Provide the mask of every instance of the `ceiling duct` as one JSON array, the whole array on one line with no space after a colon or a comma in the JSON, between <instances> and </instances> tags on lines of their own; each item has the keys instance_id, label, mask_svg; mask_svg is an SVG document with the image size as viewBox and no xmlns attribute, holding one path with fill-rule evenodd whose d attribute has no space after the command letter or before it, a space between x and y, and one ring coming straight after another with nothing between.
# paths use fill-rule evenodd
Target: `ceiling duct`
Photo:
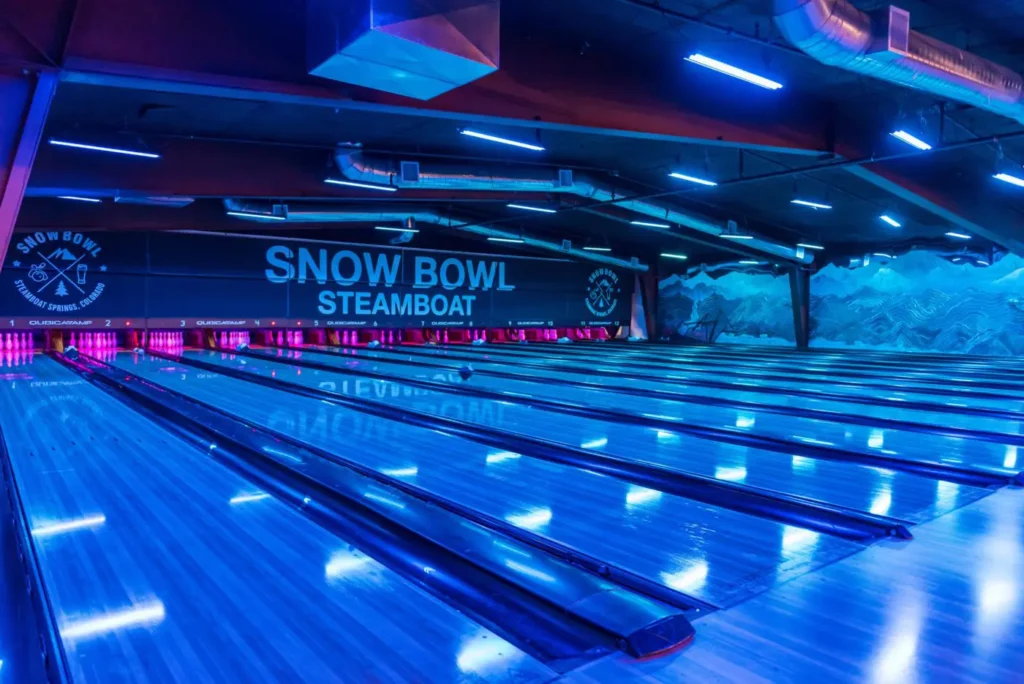
<instances>
[{"instance_id":1,"label":"ceiling duct","mask_svg":"<svg viewBox=\"0 0 1024 684\"><path fill-rule=\"evenodd\" d=\"M500 0L307 0L307 62L311 75L423 100L427 100L471 82L497 70L499 65L499 32Z\"/></svg>"},{"instance_id":2,"label":"ceiling duct","mask_svg":"<svg viewBox=\"0 0 1024 684\"><path fill-rule=\"evenodd\" d=\"M549 171L531 172L496 173L492 170L463 167L447 170L442 168L429 171L420 170L416 184L404 182L401 176L390 169L386 162L369 160L361 154L339 151L336 155L336 162L341 172L347 179L365 183L424 189L477 191L562 193L587 198L597 202L616 201L616 206L712 236L719 236L730 232L730 222L717 220L691 212L686 212L652 201L639 199L629 200L627 194L599 181L562 170L553 175ZM796 249L755 236L743 243L743 248L800 263L811 263L813 255L798 255Z\"/></svg>"},{"instance_id":3,"label":"ceiling duct","mask_svg":"<svg viewBox=\"0 0 1024 684\"><path fill-rule=\"evenodd\" d=\"M962 102L1024 123L1024 77L1010 69L910 29L908 12L892 6L870 15L857 9L849 0L775 0L775 22L784 36L794 45L810 56L825 64L933 94L942 98Z\"/></svg>"},{"instance_id":4,"label":"ceiling duct","mask_svg":"<svg viewBox=\"0 0 1024 684\"><path fill-rule=\"evenodd\" d=\"M476 225L426 211L364 211L318 204L306 206L296 205L277 205L266 202L244 201L236 199L224 199L227 211L243 214L245 219L267 223L282 223L281 219L289 223L401 223L405 226L410 218L417 223L431 224L486 237L520 240L526 246L570 256L583 260L641 272L649 271L649 267L635 259L627 260L575 248L564 249L564 242L554 242L511 231ZM261 219L260 215L278 217L275 219Z\"/></svg>"}]
</instances>

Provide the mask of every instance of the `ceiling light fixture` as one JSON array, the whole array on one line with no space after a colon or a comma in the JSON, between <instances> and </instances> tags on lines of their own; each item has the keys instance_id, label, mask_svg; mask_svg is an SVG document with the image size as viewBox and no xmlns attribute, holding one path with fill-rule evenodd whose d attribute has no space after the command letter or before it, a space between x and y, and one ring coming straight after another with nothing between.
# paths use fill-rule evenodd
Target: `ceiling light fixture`
<instances>
[{"instance_id":1,"label":"ceiling light fixture","mask_svg":"<svg viewBox=\"0 0 1024 684\"><path fill-rule=\"evenodd\" d=\"M884 253L873 253L873 256L877 256L879 257L891 259L895 259L896 257L892 255Z\"/></svg>"},{"instance_id":2,"label":"ceiling light fixture","mask_svg":"<svg viewBox=\"0 0 1024 684\"><path fill-rule=\"evenodd\" d=\"M602 252L610 252L612 248L604 247L594 247L586 246L582 248L587 251Z\"/></svg>"},{"instance_id":3,"label":"ceiling light fixture","mask_svg":"<svg viewBox=\"0 0 1024 684\"><path fill-rule=\"evenodd\" d=\"M891 217L887 215L883 214L879 218L884 222L893 227L898 228L902 227L900 223Z\"/></svg>"},{"instance_id":4,"label":"ceiling light fixture","mask_svg":"<svg viewBox=\"0 0 1024 684\"><path fill-rule=\"evenodd\" d=\"M510 243L514 243L519 244L524 243L524 240L520 239L490 237L489 237L488 236L487 240L493 242Z\"/></svg>"},{"instance_id":5,"label":"ceiling light fixture","mask_svg":"<svg viewBox=\"0 0 1024 684\"><path fill-rule=\"evenodd\" d=\"M413 233L417 233L420 231L417 229L412 229L380 226L376 226L374 229L379 231L396 232L402 233L406 232Z\"/></svg>"},{"instance_id":6,"label":"ceiling light fixture","mask_svg":"<svg viewBox=\"0 0 1024 684\"><path fill-rule=\"evenodd\" d=\"M758 261L754 260L742 260L738 263L745 265L761 265L763 262Z\"/></svg>"},{"instance_id":7,"label":"ceiling light fixture","mask_svg":"<svg viewBox=\"0 0 1024 684\"><path fill-rule=\"evenodd\" d=\"M792 199L791 203L816 209L831 210L833 207L830 205L825 204L806 200L798 199Z\"/></svg>"},{"instance_id":8,"label":"ceiling light fixture","mask_svg":"<svg viewBox=\"0 0 1024 684\"><path fill-rule=\"evenodd\" d=\"M1024 178L1005 173L998 173L992 177L996 179L1019 187L1024 187Z\"/></svg>"},{"instance_id":9,"label":"ceiling light fixture","mask_svg":"<svg viewBox=\"0 0 1024 684\"><path fill-rule=\"evenodd\" d=\"M160 158L159 154L121 148L108 147L68 141L50 138L48 143L55 146L66 147L92 151L155 159Z\"/></svg>"},{"instance_id":10,"label":"ceiling light fixture","mask_svg":"<svg viewBox=\"0 0 1024 684\"><path fill-rule=\"evenodd\" d=\"M925 151L933 149L931 145L903 130L897 130L890 133L891 136L896 138L905 143L914 147L919 150Z\"/></svg>"},{"instance_id":11,"label":"ceiling light fixture","mask_svg":"<svg viewBox=\"0 0 1024 684\"><path fill-rule=\"evenodd\" d=\"M971 239L971 235L955 232L946 232L945 235L956 239L968 240Z\"/></svg>"},{"instance_id":12,"label":"ceiling light fixture","mask_svg":"<svg viewBox=\"0 0 1024 684\"><path fill-rule=\"evenodd\" d=\"M664 258L669 258L674 259L685 260L689 258L686 255L674 253L661 253L660 256Z\"/></svg>"},{"instance_id":13,"label":"ceiling light fixture","mask_svg":"<svg viewBox=\"0 0 1024 684\"><path fill-rule=\"evenodd\" d=\"M548 213L552 214L557 213L556 210L526 205L514 204L511 203L506 205L509 208L532 211L544 213Z\"/></svg>"},{"instance_id":14,"label":"ceiling light fixture","mask_svg":"<svg viewBox=\"0 0 1024 684\"><path fill-rule=\"evenodd\" d=\"M685 58L687 61L747 82L769 90L777 90L783 87L780 83L706 56L699 53L695 53Z\"/></svg>"},{"instance_id":15,"label":"ceiling light fixture","mask_svg":"<svg viewBox=\"0 0 1024 684\"><path fill-rule=\"evenodd\" d=\"M102 199L77 196L59 196L56 198L67 200L82 202L95 203L101 203Z\"/></svg>"},{"instance_id":16,"label":"ceiling light fixture","mask_svg":"<svg viewBox=\"0 0 1024 684\"><path fill-rule=\"evenodd\" d=\"M705 186L717 186L717 183L709 180L680 173L673 172L669 174L670 177Z\"/></svg>"},{"instance_id":17,"label":"ceiling light fixture","mask_svg":"<svg viewBox=\"0 0 1024 684\"><path fill-rule=\"evenodd\" d=\"M747 235L728 233L719 234L719 237L724 239L743 240L752 240L754 236Z\"/></svg>"},{"instance_id":18,"label":"ceiling light fixture","mask_svg":"<svg viewBox=\"0 0 1024 684\"><path fill-rule=\"evenodd\" d=\"M672 227L668 224L656 223L652 222L640 221L631 221L630 224L633 225L641 226L664 229L669 229Z\"/></svg>"},{"instance_id":19,"label":"ceiling light fixture","mask_svg":"<svg viewBox=\"0 0 1024 684\"><path fill-rule=\"evenodd\" d=\"M397 188L390 186L375 184L364 183L342 180L333 179L327 178L324 182L328 184L367 189L380 191L393 192L397 191Z\"/></svg>"},{"instance_id":20,"label":"ceiling light fixture","mask_svg":"<svg viewBox=\"0 0 1024 684\"><path fill-rule=\"evenodd\" d=\"M236 217L250 219L267 220L286 221L285 217L250 212L236 211L227 211L227 215Z\"/></svg>"},{"instance_id":21,"label":"ceiling light fixture","mask_svg":"<svg viewBox=\"0 0 1024 684\"><path fill-rule=\"evenodd\" d=\"M463 135L480 139L521 148L536 151L544 151L544 147L499 137L467 129L466 129L459 132Z\"/></svg>"},{"instance_id":22,"label":"ceiling light fixture","mask_svg":"<svg viewBox=\"0 0 1024 684\"><path fill-rule=\"evenodd\" d=\"M813 250L823 250L826 248L823 246L814 244L806 243L797 243L797 246Z\"/></svg>"}]
</instances>

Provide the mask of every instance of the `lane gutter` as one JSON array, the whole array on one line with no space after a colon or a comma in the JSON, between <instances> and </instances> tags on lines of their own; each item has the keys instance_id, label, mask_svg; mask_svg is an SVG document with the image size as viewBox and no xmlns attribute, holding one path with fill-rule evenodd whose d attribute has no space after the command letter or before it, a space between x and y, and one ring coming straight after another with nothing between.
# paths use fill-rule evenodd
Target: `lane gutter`
<instances>
[{"instance_id":1,"label":"lane gutter","mask_svg":"<svg viewBox=\"0 0 1024 684\"><path fill-rule=\"evenodd\" d=\"M605 474L642 486L655 489L719 507L856 541L865 542L884 537L911 539L910 522L855 510L803 497L721 480L659 465L595 452L524 434L507 432L467 422L370 400L350 397L340 393L290 382L199 360L151 351L156 356L209 371L339 405L383 418L440 431L503 450ZM386 377L377 377L399 384L404 382ZM318 369L339 372L333 366Z\"/></svg>"}]
</instances>

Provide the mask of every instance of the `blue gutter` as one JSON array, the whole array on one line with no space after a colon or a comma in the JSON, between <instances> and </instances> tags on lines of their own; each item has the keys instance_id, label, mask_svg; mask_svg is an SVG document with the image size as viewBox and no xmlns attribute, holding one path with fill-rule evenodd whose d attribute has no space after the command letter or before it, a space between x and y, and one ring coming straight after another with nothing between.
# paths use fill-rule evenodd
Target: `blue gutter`
<instances>
[{"instance_id":1,"label":"blue gutter","mask_svg":"<svg viewBox=\"0 0 1024 684\"><path fill-rule=\"evenodd\" d=\"M1005 395L992 395L988 393L958 392L959 389L981 388L1019 391L1023 389L1020 383L1001 382L995 379L979 381L950 378L921 378L899 374L895 372L886 377L885 381L905 381L929 385L937 385L939 389L909 388L899 388L903 391L930 394L952 394L965 397L996 396L1005 399ZM709 373L718 370L732 374L734 369L712 363L704 355L682 359L678 357L669 359L669 364L655 363L651 357L627 355L626 359L635 366L662 369L672 369L683 373L689 370L700 371L707 368ZM794 376L760 376L773 379L787 378L791 381L804 381L817 384L838 384L831 378L868 378L873 381L879 379L847 368L838 370L828 369L824 372L818 371L806 372L802 369L794 369ZM737 367L754 371L758 370L756 363L759 359L745 354L741 362L736 356L722 354L715 357L738 360ZM581 358L576 352L589 353L594 351L577 348L562 354L550 354L547 358ZM874 383L852 382L856 385L867 387L891 387L884 383ZM550 343L537 343L537 346L549 346ZM564 348L571 345L559 345Z\"/></svg>"},{"instance_id":2,"label":"blue gutter","mask_svg":"<svg viewBox=\"0 0 1024 684\"><path fill-rule=\"evenodd\" d=\"M346 368L305 360L286 359L286 363L323 371L365 377L454 394L511 402L564 414L684 433L697 437L788 454L798 453L815 458L851 462L905 472L967 485L985 487L1011 484L1024 485L1024 474L993 468L967 467L942 462L913 460L881 455L877 455L741 432L723 428L710 427L670 417L614 411L573 402L549 400L512 392L482 389L465 385L453 385L424 380L396 377L381 373ZM219 349L223 352L268 361L266 356L256 353ZM157 354L156 355L199 367L200 361ZM237 372L223 366L203 364L215 372ZM481 431L487 429L467 424L468 431ZM511 439L538 440L518 435ZM731 508L728 503L719 502L712 504ZM722 485L727 484L711 478L703 478ZM244 372L240 377L247 379L253 374ZM593 452L585 451L592 459L596 456ZM430 415L430 420L442 420ZM774 494L779 497L789 495ZM348 401L357 401L344 397Z\"/></svg>"},{"instance_id":3,"label":"blue gutter","mask_svg":"<svg viewBox=\"0 0 1024 684\"><path fill-rule=\"evenodd\" d=\"M364 399L357 399L332 391L311 388L279 379L273 379L215 364L158 353L154 355L214 372L348 407L365 413L456 435L475 442L545 460L605 474L636 484L728 509L864 543L881 537L912 538L907 521L863 512L803 497L716 479L680 470L595 452L532 436L501 431L475 424ZM349 372L325 365L312 363L299 365L332 372ZM405 384L405 380L388 376L358 372L354 373ZM424 382L420 386L435 390L434 383ZM495 397L488 393L485 397L505 399L504 395ZM241 353L256 358L261 356Z\"/></svg>"},{"instance_id":4,"label":"blue gutter","mask_svg":"<svg viewBox=\"0 0 1024 684\"><path fill-rule=\"evenodd\" d=\"M891 390L895 389L891 384L876 382L861 383L838 381L826 378L803 377L795 378L793 376L757 373L758 379L782 382L799 382L809 384L818 384L855 389L865 388ZM1006 395L992 392L969 392L953 389L947 389L939 386L934 389L898 387L898 391L915 394L951 396L963 399L979 398L988 399L1007 400ZM1013 420L1024 420L1024 414L991 409L946 407L946 411L991 417L1007 418ZM630 360L630 365L637 369L642 369L684 373L688 370L675 365L651 363L647 360ZM536 353L511 347L506 353L519 357L536 357ZM571 355L555 354L547 357L564 359ZM731 375L732 371L725 369L717 369L720 374ZM692 369L693 372L713 373L713 370ZM673 381L671 382L690 383L690 379ZM789 393L789 389L780 389L779 393ZM895 402L902 406L910 402ZM638 376L650 380L650 376ZM588 373L595 374L588 369Z\"/></svg>"},{"instance_id":5,"label":"blue gutter","mask_svg":"<svg viewBox=\"0 0 1024 684\"><path fill-rule=\"evenodd\" d=\"M824 409L804 408L706 396L696 396L664 390L644 389L548 377L539 380L538 376L501 371L474 369L474 374L530 382L539 382L561 386L702 405L710 405L739 410L759 411L810 419L891 429L1024 446L1024 435L1020 434L970 430L964 428L850 414ZM620 373L604 373L588 368L567 365L523 363L516 361L515 367L551 371L622 377ZM385 359L381 362L420 368L425 366L457 372L460 368L436 363L421 363L408 357L401 359ZM344 359L343 355L333 351L304 348L302 353L332 356ZM481 363L480 357L452 354L448 354L442 358ZM370 350L377 353L403 355L400 350L382 348ZM267 354L266 359L281 361ZM494 363L498 361L489 360L483 362ZM901 408L907 402L900 402ZM434 359L425 355L424 359ZM651 381L657 378L644 378Z\"/></svg>"},{"instance_id":6,"label":"blue gutter","mask_svg":"<svg viewBox=\"0 0 1024 684\"><path fill-rule=\"evenodd\" d=\"M1024 414L987 408L950 406L939 403L916 401L904 401L891 398L884 398L791 388L782 388L746 385L734 382L688 378L684 380L666 379L637 373L605 371L587 367L582 371L589 375L604 376L619 379L632 379L670 383L677 386L692 386L735 391L739 390L776 395L835 400L843 402L902 409L908 409L1018 421L1024 421ZM965 394L961 392L955 395L964 398L994 398L1006 401L1007 397L1001 394L977 393ZM581 372L581 367L544 364L534 367L571 372ZM834 386L862 389L866 387L878 387L891 390L891 386L883 385L872 386L838 382L825 383ZM804 382L793 378L783 378L788 382ZM677 368L672 368L677 372L684 372ZM915 393L928 394L922 390ZM763 379L770 376L757 376ZM528 364L520 363L522 367Z\"/></svg>"},{"instance_id":7,"label":"blue gutter","mask_svg":"<svg viewBox=\"0 0 1024 684\"><path fill-rule=\"evenodd\" d=\"M7 493L10 510L4 512L12 518L20 554L21 566L25 575L31 601L40 631L38 640L44 672L48 684L70 684L73 680L47 587L44 581L40 561L33 542L28 516L21 497L13 467L3 434L0 429L0 466Z\"/></svg>"},{"instance_id":8,"label":"blue gutter","mask_svg":"<svg viewBox=\"0 0 1024 684\"><path fill-rule=\"evenodd\" d=\"M686 644L695 634L687 618L677 609L621 589L607 580L547 555L539 555L522 542L494 534L496 526L476 529L456 513L439 506L430 496L398 487L401 481L291 439L92 358L80 363L59 355L55 358L132 407L189 440L277 497L288 502L358 548L480 620L503 635L512 632L514 643L521 644L556 669L599 657L613 644L635 657L647 657ZM507 550L519 563L526 557L535 573L525 574L509 568L502 559ZM389 499L390 505L365 496L368 491ZM274 455L296 460L301 465L286 465ZM423 573L423 567L433 567L437 572Z\"/></svg>"}]
</instances>

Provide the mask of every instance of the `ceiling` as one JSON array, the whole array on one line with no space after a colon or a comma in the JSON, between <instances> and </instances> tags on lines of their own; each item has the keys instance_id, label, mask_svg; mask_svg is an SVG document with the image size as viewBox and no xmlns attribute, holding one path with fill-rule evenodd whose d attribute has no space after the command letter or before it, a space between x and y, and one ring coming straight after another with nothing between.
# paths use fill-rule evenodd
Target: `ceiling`
<instances>
[{"instance_id":1,"label":"ceiling","mask_svg":"<svg viewBox=\"0 0 1024 684\"><path fill-rule=\"evenodd\" d=\"M502 4L500 73L423 104L354 87L329 89L302 69L302 23L287 0L176 3L175 23L149 39L122 37L133 8L115 0L76 3L43 0L0 24L0 64L34 64L67 72L50 108L44 136L159 151L161 160L109 159L76 150L41 147L19 220L19 230L68 225L100 229L302 230L342 239L381 243L394 236L366 224L278 227L225 217L222 199L231 197L278 203L426 210L551 241L603 248L669 269L751 258L746 246L683 230L650 230L628 223L641 217L617 207L533 193L401 191L392 195L326 186L323 178L339 175L332 156L341 147L390 162L419 161L422 168L551 176L567 168L633 195L643 195L787 245L809 243L826 247L816 261L930 245L957 247L945 233L978 227L971 249L1014 248L1024 214L1024 190L991 181L998 165L1024 161L1024 130L1017 121L821 64L787 43L773 23L771 0L507 0ZM1024 68L1024 2L961 3L955 0L903 0L915 29L1021 72ZM187 195L196 201L186 208L78 204L52 197L74 191ZM765 91L686 62L683 58L696 50L782 82L782 90ZM498 245L456 230L433 228L416 235L415 246L457 249L525 249L520 245ZM545 147L540 153L491 143L458 134L464 126ZM887 134L904 127L942 145L921 155ZM717 187L694 186L667 176L674 171L716 180ZM508 209L509 202L538 203L558 209L554 215ZM795 197L830 205L827 211L793 204ZM154 3L147 27L170 16ZM688 254L687 262L658 261L665 252ZM885 2L855 2L863 10L879 9ZM879 219L883 214L897 219L898 228ZM163 34L178 33L184 48Z\"/></svg>"}]
</instances>

